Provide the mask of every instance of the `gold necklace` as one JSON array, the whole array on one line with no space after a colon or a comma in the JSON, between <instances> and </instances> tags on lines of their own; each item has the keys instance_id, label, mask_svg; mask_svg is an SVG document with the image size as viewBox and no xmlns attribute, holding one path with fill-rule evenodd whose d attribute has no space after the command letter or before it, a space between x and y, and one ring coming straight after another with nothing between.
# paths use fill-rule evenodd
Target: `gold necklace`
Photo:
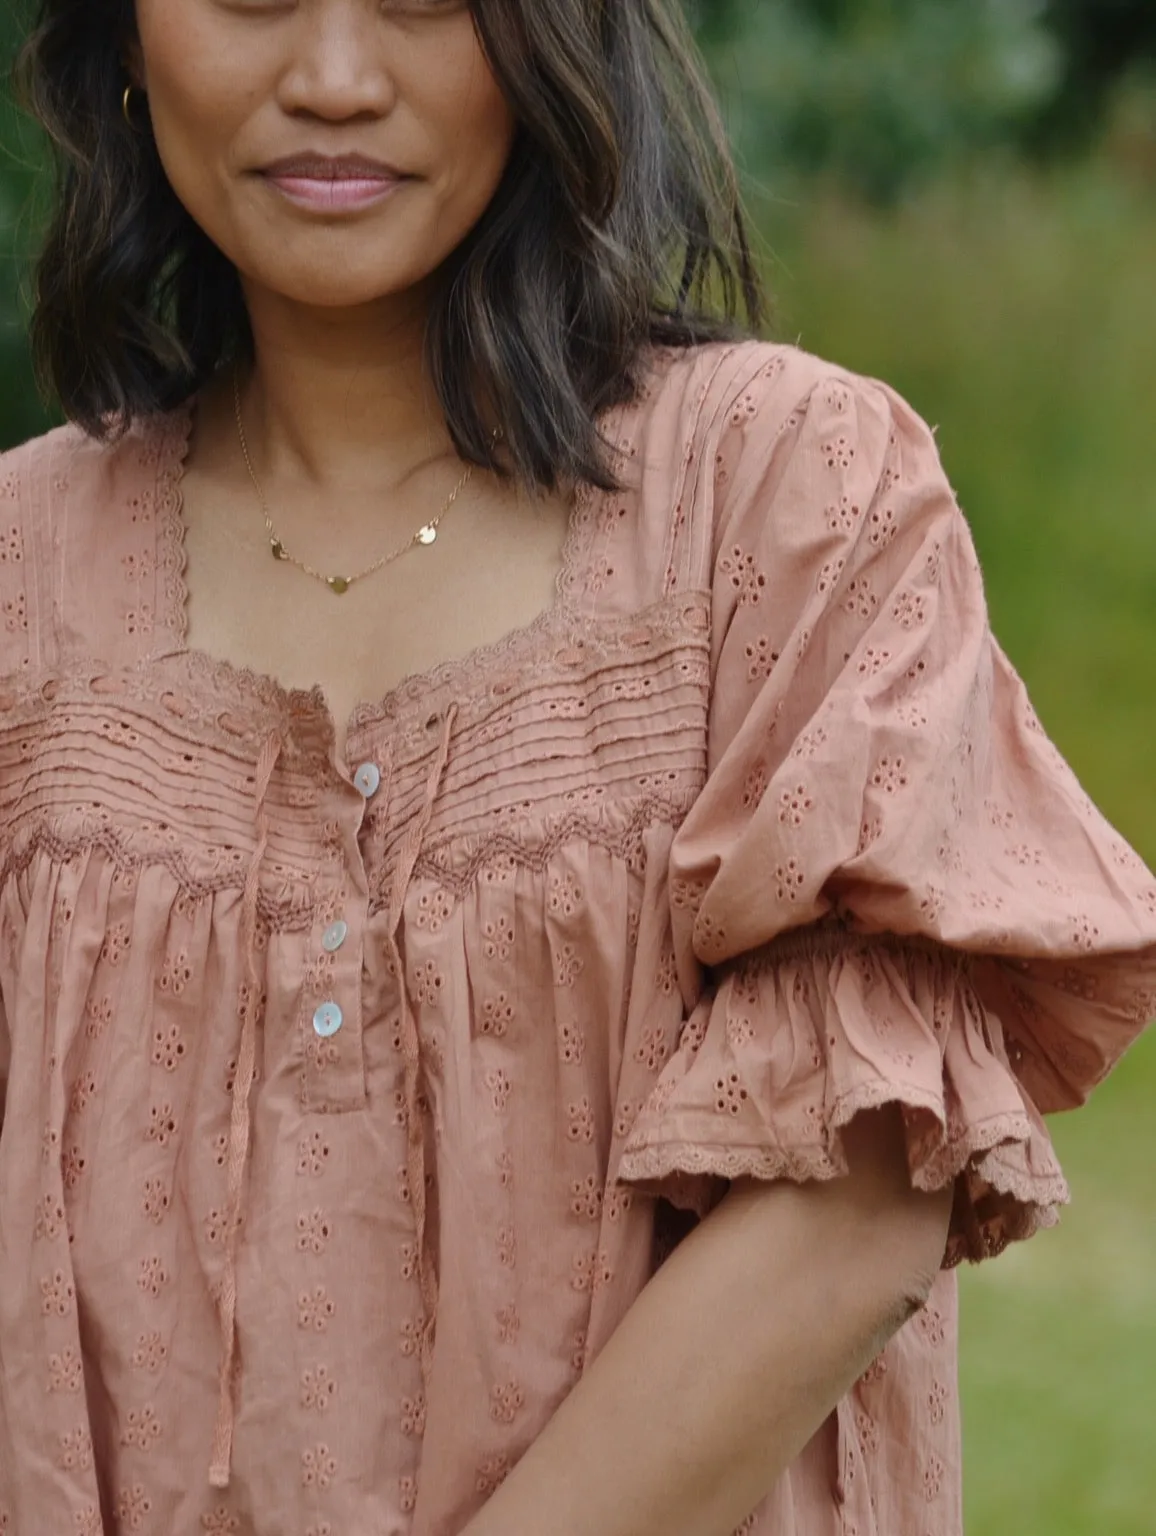
<instances>
[{"instance_id":1,"label":"gold necklace","mask_svg":"<svg viewBox=\"0 0 1156 1536\"><path fill-rule=\"evenodd\" d=\"M328 586L336 594L343 594L353 585L398 559L416 545L429 546L436 541L438 527L472 477L474 466L469 466L451 493L438 516L425 524L403 545L354 575L326 575L293 556L288 550L273 526L266 498L253 467L242 422L239 374L235 369L233 379L236 422L244 460L261 505L272 554L275 560L287 562ZM495 442L500 433L499 428L494 434Z\"/></svg>"}]
</instances>

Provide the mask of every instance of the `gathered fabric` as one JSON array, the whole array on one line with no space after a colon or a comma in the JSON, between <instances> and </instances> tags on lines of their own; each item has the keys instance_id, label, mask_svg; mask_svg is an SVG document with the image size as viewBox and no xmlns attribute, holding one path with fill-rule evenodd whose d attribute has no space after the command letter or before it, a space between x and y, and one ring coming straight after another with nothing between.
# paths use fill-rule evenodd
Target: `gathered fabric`
<instances>
[{"instance_id":1,"label":"gathered fabric","mask_svg":"<svg viewBox=\"0 0 1156 1536\"><path fill-rule=\"evenodd\" d=\"M436 1268L426 1242L426 1187L421 1082L421 1050L417 1024L403 980L398 989L402 1035L402 1051L405 1063L404 1101L405 1105L408 1186L413 1207L423 1316L419 1333L419 1354L424 1388L428 1392L432 1366L433 1340L436 1327L438 1287ZM430 772L418 817L403 841L395 870L386 912L385 935L395 976L402 978L405 970L396 939L405 895L429 823L448 758L457 708L452 704L445 714L441 745ZM392 778L392 761L390 757L387 781Z\"/></svg>"},{"instance_id":2,"label":"gathered fabric","mask_svg":"<svg viewBox=\"0 0 1156 1536\"><path fill-rule=\"evenodd\" d=\"M182 483L196 401L101 445L66 427L0 460L0 1532L456 1535L515 1468L678 1242L742 1177L805 1184L847 1174L846 1127L884 1105L900 1110L912 1187L953 1190L948 1247L927 1305L896 1334L734 1536L963 1536L955 1265L988 1260L1057 1220L1069 1193L1044 1116L1084 1102L1156 1014L1156 877L1083 792L991 631L975 549L927 427L895 391L789 347L750 342L646 351L640 392L601 421L618 489L578 488L552 605L529 625L414 677L353 711L342 755L325 697L188 646Z\"/></svg>"}]
</instances>

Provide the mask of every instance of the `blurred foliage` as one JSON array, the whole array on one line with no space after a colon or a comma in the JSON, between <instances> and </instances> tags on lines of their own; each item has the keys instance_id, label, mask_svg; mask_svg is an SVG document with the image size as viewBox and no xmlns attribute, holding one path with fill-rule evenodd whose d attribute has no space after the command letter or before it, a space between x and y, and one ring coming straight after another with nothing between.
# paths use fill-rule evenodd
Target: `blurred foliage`
<instances>
[{"instance_id":1,"label":"blurred foliage","mask_svg":"<svg viewBox=\"0 0 1156 1536\"><path fill-rule=\"evenodd\" d=\"M1013 144L1055 90L1062 69L1059 53L1032 0L812 0L731 0L715 13L716 0L705 0L712 17L703 35L708 57L723 95L730 128L745 169L778 195L828 177L875 204L892 204L907 190L940 174L962 158Z\"/></svg>"},{"instance_id":2,"label":"blurred foliage","mask_svg":"<svg viewBox=\"0 0 1156 1536\"><path fill-rule=\"evenodd\" d=\"M1032 127L1030 137L1037 148L1078 147L1092 136L1109 115L1113 93L1125 81L1156 69L1156 4L1151 0L1048 0L1041 15L1061 53L1062 69L1057 85Z\"/></svg>"},{"instance_id":3,"label":"blurred foliage","mask_svg":"<svg viewBox=\"0 0 1156 1536\"><path fill-rule=\"evenodd\" d=\"M1031 153L1037 156L1086 148L1106 124L1118 86L1156 66L1156 4L1151 0L685 0L726 105L729 126L747 172L779 196L823 177L875 205L892 205L916 188L982 155Z\"/></svg>"}]
</instances>

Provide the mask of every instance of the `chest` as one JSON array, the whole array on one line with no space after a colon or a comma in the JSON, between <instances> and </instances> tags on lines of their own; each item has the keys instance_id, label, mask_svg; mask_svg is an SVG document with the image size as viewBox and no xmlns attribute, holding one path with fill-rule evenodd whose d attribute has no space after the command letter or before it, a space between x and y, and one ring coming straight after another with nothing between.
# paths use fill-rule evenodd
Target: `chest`
<instances>
[{"instance_id":1,"label":"chest","mask_svg":"<svg viewBox=\"0 0 1156 1536\"><path fill-rule=\"evenodd\" d=\"M189 487L185 531L188 643L192 648L295 689L322 688L332 719L339 758L344 756L349 719L358 703L377 703L405 681L490 646L533 622L551 608L569 526L569 505L561 497L530 504L486 494L455 510L432 545L418 545L339 595L289 562L274 560L259 518L241 525L235 513L202 497L195 485ZM343 528L319 529L310 565L339 575L341 555L325 557L328 549L341 548ZM376 540L388 552L392 533L386 526Z\"/></svg>"}]
</instances>

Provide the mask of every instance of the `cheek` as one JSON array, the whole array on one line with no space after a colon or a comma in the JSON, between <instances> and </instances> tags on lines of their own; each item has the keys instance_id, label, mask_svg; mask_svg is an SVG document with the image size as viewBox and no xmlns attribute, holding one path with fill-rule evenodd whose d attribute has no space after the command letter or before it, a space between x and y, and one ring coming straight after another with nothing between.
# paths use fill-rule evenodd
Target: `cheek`
<instances>
[{"instance_id":1,"label":"cheek","mask_svg":"<svg viewBox=\"0 0 1156 1536\"><path fill-rule=\"evenodd\" d=\"M212 171L217 159L213 118L204 118L170 95L154 101L152 105L153 134L163 167L176 195L199 223L204 223L206 216L211 216L214 199L210 194L215 178Z\"/></svg>"},{"instance_id":2,"label":"cheek","mask_svg":"<svg viewBox=\"0 0 1156 1536\"><path fill-rule=\"evenodd\" d=\"M437 99L429 101L429 116L439 123L448 179L460 196L488 198L496 189L508 162L516 132L515 120L479 50L463 61L458 70L446 73L437 91Z\"/></svg>"},{"instance_id":3,"label":"cheek","mask_svg":"<svg viewBox=\"0 0 1156 1536\"><path fill-rule=\"evenodd\" d=\"M242 264L245 247L252 243L251 213L236 174L233 150L245 115L235 116L235 101L209 90L204 95L168 94L154 115L154 137L165 174L176 197L199 228L233 263Z\"/></svg>"},{"instance_id":4,"label":"cheek","mask_svg":"<svg viewBox=\"0 0 1156 1536\"><path fill-rule=\"evenodd\" d=\"M176 195L199 224L213 235L227 216L227 183L230 149L251 108L253 84L250 72L234 80L220 50L211 46L211 39L177 38L162 33L147 52L147 82L153 133L162 164Z\"/></svg>"}]
</instances>

